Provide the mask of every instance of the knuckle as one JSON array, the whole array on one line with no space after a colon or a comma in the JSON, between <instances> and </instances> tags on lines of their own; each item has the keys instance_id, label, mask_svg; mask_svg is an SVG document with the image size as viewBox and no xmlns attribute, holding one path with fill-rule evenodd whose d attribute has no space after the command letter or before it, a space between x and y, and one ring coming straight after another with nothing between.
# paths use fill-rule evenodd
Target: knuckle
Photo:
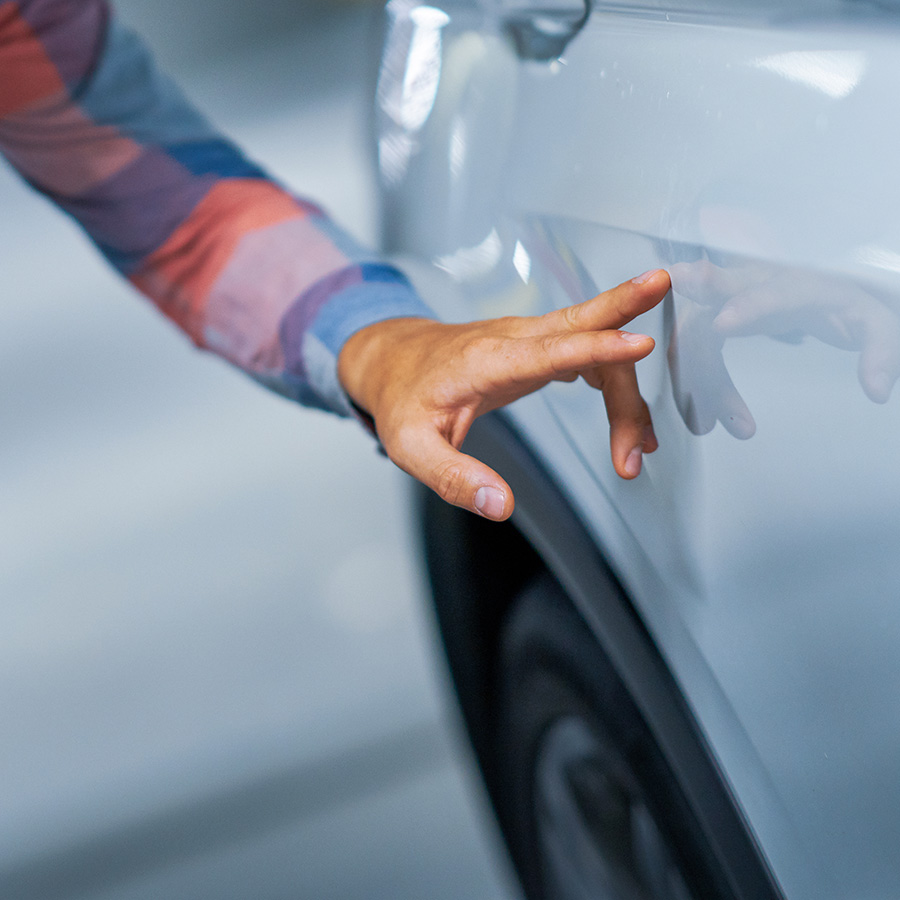
<instances>
[{"instance_id":1,"label":"knuckle","mask_svg":"<svg viewBox=\"0 0 900 900\"><path fill-rule=\"evenodd\" d=\"M517 342L514 338L500 337L492 335L483 335L473 339L466 348L464 359L464 371L468 372L470 377L481 378L489 371L503 371L503 367L515 359Z\"/></svg>"},{"instance_id":2,"label":"knuckle","mask_svg":"<svg viewBox=\"0 0 900 900\"><path fill-rule=\"evenodd\" d=\"M546 359L548 370L556 377L570 373L571 368L566 357L566 344L564 335L553 334L542 336L539 345L541 353Z\"/></svg>"},{"instance_id":3,"label":"knuckle","mask_svg":"<svg viewBox=\"0 0 900 900\"><path fill-rule=\"evenodd\" d=\"M474 357L478 357L495 353L502 344L502 340L493 335L485 334L481 334L471 338L467 343L466 348L467 354Z\"/></svg>"},{"instance_id":4,"label":"knuckle","mask_svg":"<svg viewBox=\"0 0 900 900\"><path fill-rule=\"evenodd\" d=\"M457 461L452 460L439 465L435 473L434 490L446 501L455 505L461 505L464 498L467 483L463 466Z\"/></svg>"},{"instance_id":5,"label":"knuckle","mask_svg":"<svg viewBox=\"0 0 900 900\"><path fill-rule=\"evenodd\" d=\"M580 330L581 314L581 306L569 306L560 310L564 324L569 330L574 331Z\"/></svg>"},{"instance_id":6,"label":"knuckle","mask_svg":"<svg viewBox=\"0 0 900 900\"><path fill-rule=\"evenodd\" d=\"M628 398L617 404L614 414L610 417L618 423L636 427L640 427L648 424L651 420L648 408L642 399L638 398Z\"/></svg>"},{"instance_id":7,"label":"knuckle","mask_svg":"<svg viewBox=\"0 0 900 900\"><path fill-rule=\"evenodd\" d=\"M539 346L541 353L547 358L550 365L555 370L557 362L557 358L559 347L559 338L555 335L544 335L540 337Z\"/></svg>"},{"instance_id":8,"label":"knuckle","mask_svg":"<svg viewBox=\"0 0 900 900\"><path fill-rule=\"evenodd\" d=\"M489 334L478 334L468 338L460 350L458 358L464 368L472 367L477 370L482 366L485 360L496 355L502 343L501 339Z\"/></svg>"},{"instance_id":9,"label":"knuckle","mask_svg":"<svg viewBox=\"0 0 900 900\"><path fill-rule=\"evenodd\" d=\"M523 321L521 317L511 316L507 315L498 318L494 320L494 325L499 333L503 335L516 335L523 325Z\"/></svg>"},{"instance_id":10,"label":"knuckle","mask_svg":"<svg viewBox=\"0 0 900 900\"><path fill-rule=\"evenodd\" d=\"M592 387L602 392L606 392L609 385L609 378L607 370L601 367L599 367L582 374Z\"/></svg>"}]
</instances>

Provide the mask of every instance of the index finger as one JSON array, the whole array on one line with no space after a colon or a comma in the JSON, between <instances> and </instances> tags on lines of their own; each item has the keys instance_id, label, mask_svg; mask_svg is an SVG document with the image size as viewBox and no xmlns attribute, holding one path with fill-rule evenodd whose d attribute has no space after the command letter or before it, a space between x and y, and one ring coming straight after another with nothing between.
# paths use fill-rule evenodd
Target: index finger
<instances>
[{"instance_id":1,"label":"index finger","mask_svg":"<svg viewBox=\"0 0 900 900\"><path fill-rule=\"evenodd\" d=\"M572 380L570 376L602 365L633 363L649 354L655 345L650 336L610 330L598 331L536 335L516 339L499 352L495 353L480 366L474 383L481 399L478 414L497 408L536 390L554 380Z\"/></svg>"},{"instance_id":2,"label":"index finger","mask_svg":"<svg viewBox=\"0 0 900 900\"><path fill-rule=\"evenodd\" d=\"M604 292L593 298L577 305L560 309L540 317L544 328L570 332L620 329L634 318L657 305L671 288L669 274L664 269L655 269Z\"/></svg>"}]
</instances>

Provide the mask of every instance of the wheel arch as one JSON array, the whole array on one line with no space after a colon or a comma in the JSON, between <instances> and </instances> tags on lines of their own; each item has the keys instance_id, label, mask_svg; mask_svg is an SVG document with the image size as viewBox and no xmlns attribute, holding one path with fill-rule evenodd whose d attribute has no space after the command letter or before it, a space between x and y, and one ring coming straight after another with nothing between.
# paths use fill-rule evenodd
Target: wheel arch
<instances>
[{"instance_id":1,"label":"wheel arch","mask_svg":"<svg viewBox=\"0 0 900 900\"><path fill-rule=\"evenodd\" d=\"M548 571L586 622L632 695L697 816L713 864L720 870L734 900L777 900L784 897L691 710L644 623L565 494L502 412L479 418L466 441L466 450L503 473L516 494L516 511L511 521L499 525L447 504L423 488L418 495L425 555L438 623L462 714L491 798L497 809L495 766L491 737L494 696L494 659L504 618L523 588L542 571Z\"/></svg>"}]
</instances>

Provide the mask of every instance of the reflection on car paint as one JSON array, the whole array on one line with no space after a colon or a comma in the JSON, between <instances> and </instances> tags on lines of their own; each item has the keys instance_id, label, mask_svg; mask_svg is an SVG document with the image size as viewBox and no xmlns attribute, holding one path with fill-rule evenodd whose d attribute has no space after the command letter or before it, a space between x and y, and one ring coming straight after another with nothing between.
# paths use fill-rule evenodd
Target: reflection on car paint
<instances>
[{"instance_id":1,"label":"reflection on car paint","mask_svg":"<svg viewBox=\"0 0 900 900\"><path fill-rule=\"evenodd\" d=\"M388 241L422 261L437 262L443 282L422 281L427 298L451 318L540 313L581 300L652 266L670 270L674 289L663 305L629 326L654 336L659 346L637 369L661 444L633 483L618 479L608 461L606 416L597 395L582 385L558 385L512 407L514 421L552 469L565 470L565 486L634 601L690 701L789 898L893 897L900 877L896 856L900 791L896 775L900 625L900 562L898 406L889 400L900 370L900 169L895 162L897 126L884 99L900 94L897 21L870 5L813 3L724 5L704 0L669 17L662 4L595 4L595 12L555 63L521 60L496 27L496 4L447 4L450 22L442 28L442 75L430 116L409 139L416 144L398 181L384 171ZM385 119L384 134L398 134L396 121ZM825 16L841 10L840 27Z\"/></svg>"},{"instance_id":2,"label":"reflection on car paint","mask_svg":"<svg viewBox=\"0 0 900 900\"><path fill-rule=\"evenodd\" d=\"M717 265L708 260L676 263L670 267L674 293L682 302L668 350L675 400L686 425L695 434L708 434L718 419L733 436L747 439L755 433L755 421L728 373L724 358L725 343L733 339L759 334L795 346L810 336L836 348L858 354L858 379L867 397L875 403L886 403L900 372L900 325L892 295L851 279L737 258Z\"/></svg>"}]
</instances>

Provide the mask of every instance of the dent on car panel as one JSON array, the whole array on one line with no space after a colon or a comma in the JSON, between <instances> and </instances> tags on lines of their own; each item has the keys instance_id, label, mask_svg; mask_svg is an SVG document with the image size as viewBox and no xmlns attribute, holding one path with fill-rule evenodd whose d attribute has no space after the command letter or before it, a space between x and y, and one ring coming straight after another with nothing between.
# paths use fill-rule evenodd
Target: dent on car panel
<instances>
[{"instance_id":1,"label":"dent on car panel","mask_svg":"<svg viewBox=\"0 0 900 900\"><path fill-rule=\"evenodd\" d=\"M900 788L896 776L900 626L896 586L900 581L900 468L896 465L897 401L891 397L900 368L900 171L894 155L900 133L890 99L900 94L900 24L891 9L871 3L593 4L592 14L558 59L530 60L504 35L501 3L445 4L443 20L430 22L431 80L383 75L383 89L430 91L429 112L411 127L382 103L382 139L406 147L401 166L383 166L391 243L441 272L421 280L429 300L452 317L538 312L571 303L655 265L670 269L674 292L634 327L654 335L660 347L638 370L662 446L634 484L618 480L607 459L605 415L588 389L564 384L512 410L521 432L551 460L562 453L543 434L550 420L578 456L585 478L580 505L685 691L790 898L892 896L899 881Z\"/></svg>"}]
</instances>

